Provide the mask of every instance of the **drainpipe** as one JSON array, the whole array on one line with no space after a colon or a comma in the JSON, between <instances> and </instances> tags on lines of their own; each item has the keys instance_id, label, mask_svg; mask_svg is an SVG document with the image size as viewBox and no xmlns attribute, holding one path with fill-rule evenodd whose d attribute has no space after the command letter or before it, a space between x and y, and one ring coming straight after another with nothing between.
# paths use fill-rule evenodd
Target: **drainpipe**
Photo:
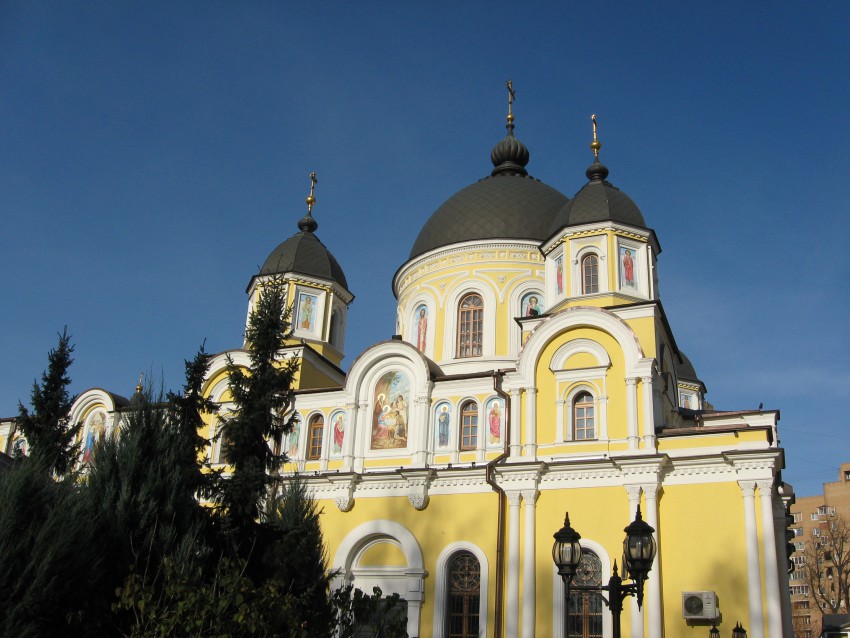
<instances>
[{"instance_id":1,"label":"drainpipe","mask_svg":"<svg viewBox=\"0 0 850 638\"><path fill-rule=\"evenodd\" d=\"M495 610L494 609L495 623L494 638L504 638L504 616L505 544L505 524L506 496L504 491L495 481L493 477L493 470L509 456L509 447L511 427L510 415L511 411L510 396L501 389L501 380L505 372L501 370L493 370L493 390L505 401L505 430L503 434L504 448L503 452L486 465L486 481L498 495L497 538L496 577Z\"/></svg>"}]
</instances>

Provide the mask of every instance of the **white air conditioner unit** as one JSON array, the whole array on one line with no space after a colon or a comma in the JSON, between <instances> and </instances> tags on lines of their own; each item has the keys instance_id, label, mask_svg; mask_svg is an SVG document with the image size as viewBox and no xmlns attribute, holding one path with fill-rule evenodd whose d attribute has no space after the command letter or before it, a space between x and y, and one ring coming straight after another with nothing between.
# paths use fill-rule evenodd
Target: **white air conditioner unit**
<instances>
[{"instance_id":1,"label":"white air conditioner unit","mask_svg":"<svg viewBox=\"0 0 850 638\"><path fill-rule=\"evenodd\" d=\"M705 620L710 620L716 618L717 614L716 592L712 591L699 591L695 592L683 592L682 599L683 619Z\"/></svg>"}]
</instances>

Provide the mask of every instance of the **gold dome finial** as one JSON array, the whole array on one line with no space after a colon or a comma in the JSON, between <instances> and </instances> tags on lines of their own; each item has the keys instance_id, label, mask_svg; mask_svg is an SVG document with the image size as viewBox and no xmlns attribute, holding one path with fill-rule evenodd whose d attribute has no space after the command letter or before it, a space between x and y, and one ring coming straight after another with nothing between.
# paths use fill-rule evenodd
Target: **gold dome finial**
<instances>
[{"instance_id":1,"label":"gold dome finial","mask_svg":"<svg viewBox=\"0 0 850 638\"><path fill-rule=\"evenodd\" d=\"M314 196L314 189L317 182L316 173L311 171L310 178L311 182L310 191L308 197L306 198L306 202L308 206L308 216L310 216L312 212L312 208L316 201L316 199Z\"/></svg>"},{"instance_id":2,"label":"gold dome finial","mask_svg":"<svg viewBox=\"0 0 850 638\"><path fill-rule=\"evenodd\" d=\"M135 389L135 390L137 394L141 394L143 390L143 379L144 373L140 371L139 380Z\"/></svg>"},{"instance_id":3,"label":"gold dome finial","mask_svg":"<svg viewBox=\"0 0 850 638\"><path fill-rule=\"evenodd\" d=\"M506 87L508 91L508 106L507 123L506 127L510 136L513 134L514 124L514 116L512 110L512 106L515 99L515 92L512 84L512 80L508 79L506 82Z\"/></svg>"},{"instance_id":4,"label":"gold dome finial","mask_svg":"<svg viewBox=\"0 0 850 638\"><path fill-rule=\"evenodd\" d=\"M599 158L599 151L601 148L601 142L599 142L597 135L597 118L595 114L592 114L591 117L593 129L593 140L590 145L590 146L593 151L595 160L598 162Z\"/></svg>"}]
</instances>

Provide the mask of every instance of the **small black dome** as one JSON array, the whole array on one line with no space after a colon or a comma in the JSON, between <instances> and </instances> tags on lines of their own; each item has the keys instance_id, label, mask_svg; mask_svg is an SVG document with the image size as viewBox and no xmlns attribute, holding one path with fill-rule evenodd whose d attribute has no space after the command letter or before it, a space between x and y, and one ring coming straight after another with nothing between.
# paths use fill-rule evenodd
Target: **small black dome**
<instances>
[{"instance_id":1,"label":"small black dome","mask_svg":"<svg viewBox=\"0 0 850 638\"><path fill-rule=\"evenodd\" d=\"M619 222L642 228L647 227L643 215L631 198L607 181L608 168L596 161L586 171L589 181L556 215L550 229L550 235L565 227L603 221Z\"/></svg>"},{"instance_id":2,"label":"small black dome","mask_svg":"<svg viewBox=\"0 0 850 638\"><path fill-rule=\"evenodd\" d=\"M297 273L337 282L348 291L347 283L343 270L337 261L312 231L317 227L315 220L309 216L302 219L299 223L300 231L276 247L266 260L260 271L259 275L270 275L288 273Z\"/></svg>"},{"instance_id":3,"label":"small black dome","mask_svg":"<svg viewBox=\"0 0 850 638\"><path fill-rule=\"evenodd\" d=\"M495 145L491 153L491 160L494 166L491 175L457 192L433 213L419 234L410 253L410 259L434 249L466 241L490 239L525 239L543 241L550 235L549 230L553 217L569 200L565 195L528 175L525 167L529 160L529 153L524 144L510 134Z\"/></svg>"},{"instance_id":4,"label":"small black dome","mask_svg":"<svg viewBox=\"0 0 850 638\"><path fill-rule=\"evenodd\" d=\"M694 366L685 354L680 351L679 354L681 361L676 363L676 373L679 379L699 382L699 378L696 373Z\"/></svg>"}]
</instances>

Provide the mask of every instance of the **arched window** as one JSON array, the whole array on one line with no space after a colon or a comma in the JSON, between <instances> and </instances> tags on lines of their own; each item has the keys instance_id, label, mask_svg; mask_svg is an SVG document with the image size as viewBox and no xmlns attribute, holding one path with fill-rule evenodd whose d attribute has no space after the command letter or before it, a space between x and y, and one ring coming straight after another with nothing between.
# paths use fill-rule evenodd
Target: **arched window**
<instances>
[{"instance_id":1,"label":"arched window","mask_svg":"<svg viewBox=\"0 0 850 638\"><path fill-rule=\"evenodd\" d=\"M570 638L603 638L603 622L602 618L603 604L600 594L593 592L582 592L573 590L570 594L566 636ZM595 553L585 548L582 553L582 557L572 584L577 585L588 585L597 586L602 584L602 574L601 561Z\"/></svg>"},{"instance_id":2,"label":"arched window","mask_svg":"<svg viewBox=\"0 0 850 638\"><path fill-rule=\"evenodd\" d=\"M322 441L324 422L323 416L318 414L311 417L309 426L308 437L308 442L307 459L313 460L320 458L322 449Z\"/></svg>"},{"instance_id":3,"label":"arched window","mask_svg":"<svg viewBox=\"0 0 850 638\"><path fill-rule=\"evenodd\" d=\"M582 294L588 294L600 292L599 291L598 256L591 253L582 258L581 265L582 289Z\"/></svg>"},{"instance_id":4,"label":"arched window","mask_svg":"<svg viewBox=\"0 0 850 638\"><path fill-rule=\"evenodd\" d=\"M573 403L573 412L574 440L589 440L596 439L595 416L595 409L593 396L587 392L582 392L575 396Z\"/></svg>"},{"instance_id":5,"label":"arched window","mask_svg":"<svg viewBox=\"0 0 850 638\"><path fill-rule=\"evenodd\" d=\"M446 636L450 638L479 638L479 616L481 589L481 574L480 565L477 559L471 552L465 551L456 552L450 559L447 574L447 612L445 616L447 625Z\"/></svg>"},{"instance_id":6,"label":"arched window","mask_svg":"<svg viewBox=\"0 0 850 638\"><path fill-rule=\"evenodd\" d=\"M461 411L460 450L473 450L477 448L478 438L478 405L473 401L468 401L463 406Z\"/></svg>"},{"instance_id":7,"label":"arched window","mask_svg":"<svg viewBox=\"0 0 850 638\"><path fill-rule=\"evenodd\" d=\"M329 335L329 343L333 346L339 349L339 314L335 309L331 314L330 322Z\"/></svg>"},{"instance_id":8,"label":"arched window","mask_svg":"<svg viewBox=\"0 0 850 638\"><path fill-rule=\"evenodd\" d=\"M462 298L459 305L458 320L457 357L470 357L482 355L483 328L483 302L481 296L476 293L470 293Z\"/></svg>"}]
</instances>

